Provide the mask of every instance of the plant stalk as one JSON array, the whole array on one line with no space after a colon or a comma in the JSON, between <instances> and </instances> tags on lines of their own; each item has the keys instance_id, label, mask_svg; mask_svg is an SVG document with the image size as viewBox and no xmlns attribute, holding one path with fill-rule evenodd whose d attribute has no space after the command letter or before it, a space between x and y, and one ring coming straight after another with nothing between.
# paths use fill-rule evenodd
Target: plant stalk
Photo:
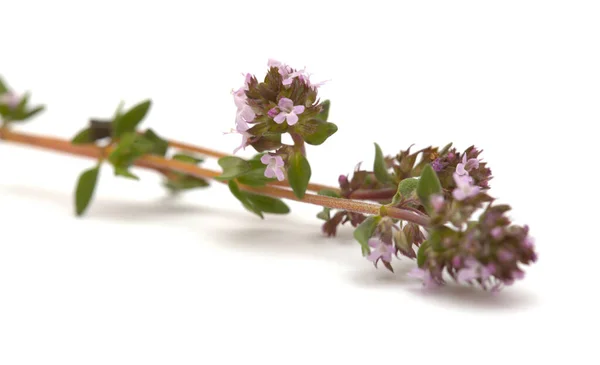
<instances>
[{"instance_id":1,"label":"plant stalk","mask_svg":"<svg viewBox=\"0 0 600 365\"><path fill-rule=\"evenodd\" d=\"M261 187L253 187L241 184L239 189L268 196L298 201L325 207L350 211L366 214L380 214L382 205L312 194L307 194L301 199L297 198L291 190L277 185L273 185ZM10 131L3 127L0 131L0 139L8 141L42 148L69 154L93 158L106 158L111 151L112 147L104 148L93 145L73 145L69 140ZM199 178L213 179L222 173L201 167L196 165L152 155L145 155L134 162L135 166L151 169L163 173L170 171L184 173ZM429 225L428 217L408 210L396 208L386 208L385 211L388 216L417 224L425 227Z\"/></svg>"}]
</instances>

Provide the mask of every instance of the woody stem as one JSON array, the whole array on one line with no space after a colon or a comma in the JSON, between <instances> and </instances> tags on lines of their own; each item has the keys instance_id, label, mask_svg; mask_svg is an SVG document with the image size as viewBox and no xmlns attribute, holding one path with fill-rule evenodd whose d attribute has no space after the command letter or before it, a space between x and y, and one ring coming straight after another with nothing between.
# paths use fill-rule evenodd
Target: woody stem
<instances>
[{"instance_id":1,"label":"woody stem","mask_svg":"<svg viewBox=\"0 0 600 365\"><path fill-rule=\"evenodd\" d=\"M382 205L346 199L336 198L307 193L302 199L297 198L291 190L278 186L253 187L240 184L240 189L251 192L272 197L288 199L335 209L339 209L366 214L380 214ZM56 138L9 131L7 128L1 128L0 133L0 139L13 142L47 149L97 159L106 156L111 152L111 148L102 148L92 144L88 145L73 145L67 140ZM184 173L198 178L213 179L220 175L220 172L200 167L196 165L175 160L166 159L162 157L153 155L147 155L135 160L134 165L163 173L169 171ZM429 222L428 217L408 210L396 208L386 208L385 213L390 217L415 223L422 226L428 226Z\"/></svg>"}]
</instances>

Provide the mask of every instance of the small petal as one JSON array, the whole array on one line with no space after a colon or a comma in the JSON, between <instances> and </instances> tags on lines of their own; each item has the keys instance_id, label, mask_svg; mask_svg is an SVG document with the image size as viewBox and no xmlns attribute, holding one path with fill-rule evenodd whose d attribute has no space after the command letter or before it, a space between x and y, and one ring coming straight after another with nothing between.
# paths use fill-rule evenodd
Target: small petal
<instances>
[{"instance_id":1,"label":"small petal","mask_svg":"<svg viewBox=\"0 0 600 365\"><path fill-rule=\"evenodd\" d=\"M292 84L293 80L293 78L287 78L283 80L282 83L284 86L288 86Z\"/></svg>"},{"instance_id":2,"label":"small petal","mask_svg":"<svg viewBox=\"0 0 600 365\"><path fill-rule=\"evenodd\" d=\"M305 110L305 106L301 105L296 105L298 106L294 106L292 111L296 114L302 114Z\"/></svg>"},{"instance_id":3,"label":"small petal","mask_svg":"<svg viewBox=\"0 0 600 365\"><path fill-rule=\"evenodd\" d=\"M274 121L279 124L283 123L286 119L287 113L283 112L281 112L276 116L274 117Z\"/></svg>"},{"instance_id":4,"label":"small petal","mask_svg":"<svg viewBox=\"0 0 600 365\"><path fill-rule=\"evenodd\" d=\"M281 98L278 103L279 108L288 112L290 112L294 106L292 100L288 98Z\"/></svg>"},{"instance_id":5,"label":"small petal","mask_svg":"<svg viewBox=\"0 0 600 365\"><path fill-rule=\"evenodd\" d=\"M466 194L460 189L458 188L453 191L453 197L457 200L461 201L467 198Z\"/></svg>"},{"instance_id":6,"label":"small petal","mask_svg":"<svg viewBox=\"0 0 600 365\"><path fill-rule=\"evenodd\" d=\"M468 173L465 169L464 164L460 163L459 163L456 168L456 173L461 176L467 175Z\"/></svg>"},{"instance_id":7,"label":"small petal","mask_svg":"<svg viewBox=\"0 0 600 365\"><path fill-rule=\"evenodd\" d=\"M262 156L260 160L263 164L268 165L271 160L272 157L270 155L266 154Z\"/></svg>"},{"instance_id":8,"label":"small petal","mask_svg":"<svg viewBox=\"0 0 600 365\"><path fill-rule=\"evenodd\" d=\"M293 113L289 113L286 118L287 120L287 124L291 126L297 123L299 118L298 117L297 115Z\"/></svg>"},{"instance_id":9,"label":"small petal","mask_svg":"<svg viewBox=\"0 0 600 365\"><path fill-rule=\"evenodd\" d=\"M275 175L278 181L283 181L285 178L284 174L283 169L279 168L274 168L273 170L275 171Z\"/></svg>"},{"instance_id":10,"label":"small petal","mask_svg":"<svg viewBox=\"0 0 600 365\"><path fill-rule=\"evenodd\" d=\"M273 178L276 177L276 171L274 171L274 169L267 168L264 173L265 177L269 178Z\"/></svg>"},{"instance_id":11,"label":"small petal","mask_svg":"<svg viewBox=\"0 0 600 365\"><path fill-rule=\"evenodd\" d=\"M283 167L285 164L282 157L280 156L275 156L275 166L278 167Z\"/></svg>"}]
</instances>

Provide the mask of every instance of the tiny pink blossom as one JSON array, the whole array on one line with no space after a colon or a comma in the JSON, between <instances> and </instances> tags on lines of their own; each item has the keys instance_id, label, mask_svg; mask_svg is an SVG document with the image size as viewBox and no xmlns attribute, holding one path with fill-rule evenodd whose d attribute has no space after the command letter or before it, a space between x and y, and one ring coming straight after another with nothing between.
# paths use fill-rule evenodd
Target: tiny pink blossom
<instances>
[{"instance_id":1,"label":"tiny pink blossom","mask_svg":"<svg viewBox=\"0 0 600 365\"><path fill-rule=\"evenodd\" d=\"M471 170L479 168L479 162L477 159L473 158L467 160L467 153L463 154L462 162L457 165L456 172L458 174L461 176L468 175Z\"/></svg>"},{"instance_id":2,"label":"tiny pink blossom","mask_svg":"<svg viewBox=\"0 0 600 365\"><path fill-rule=\"evenodd\" d=\"M435 194L431 196L430 201L433 208L436 212L440 212L443 209L444 205L444 199L443 195L439 194Z\"/></svg>"},{"instance_id":3,"label":"tiny pink blossom","mask_svg":"<svg viewBox=\"0 0 600 365\"><path fill-rule=\"evenodd\" d=\"M396 250L394 246L390 244L387 244L378 238L372 238L368 240L368 245L373 248L373 249L366 259L373 262L376 266L379 259L385 262L390 263L392 259L392 255L395 254Z\"/></svg>"},{"instance_id":4,"label":"tiny pink blossom","mask_svg":"<svg viewBox=\"0 0 600 365\"><path fill-rule=\"evenodd\" d=\"M252 135L246 131L250 128L249 126L246 122L242 121L238 121L237 123L236 121L236 130L231 132L236 133L238 133L242 135L242 141L240 145L233 151L234 155L238 151L243 148L244 150L248 143L248 139L253 136Z\"/></svg>"},{"instance_id":5,"label":"tiny pink blossom","mask_svg":"<svg viewBox=\"0 0 600 365\"><path fill-rule=\"evenodd\" d=\"M440 285L432 276L429 270L424 270L420 268L414 268L414 269L410 271L407 275L414 278L420 279L423 281L423 285L426 289L430 289L436 287Z\"/></svg>"},{"instance_id":6,"label":"tiny pink blossom","mask_svg":"<svg viewBox=\"0 0 600 365\"><path fill-rule=\"evenodd\" d=\"M496 227L492 229L490 233L493 238L496 239L500 239L503 235L503 231L501 227Z\"/></svg>"},{"instance_id":7,"label":"tiny pink blossom","mask_svg":"<svg viewBox=\"0 0 600 365\"><path fill-rule=\"evenodd\" d=\"M21 98L15 93L9 91L4 93L0 95L0 104L2 104L7 105L11 110L16 109L20 102L21 102Z\"/></svg>"},{"instance_id":8,"label":"tiny pink blossom","mask_svg":"<svg viewBox=\"0 0 600 365\"><path fill-rule=\"evenodd\" d=\"M476 260L472 258L468 258L470 259L465 260L465 267L458 271L456 278L458 281L465 282L469 282L475 279L487 280L491 275L490 270L485 266L484 266Z\"/></svg>"},{"instance_id":9,"label":"tiny pink blossom","mask_svg":"<svg viewBox=\"0 0 600 365\"><path fill-rule=\"evenodd\" d=\"M266 154L261 157L261 162L267 166L265 170L264 175L268 178L272 178L276 177L278 181L282 181L285 179L284 172L284 166L285 164L281 156L274 156Z\"/></svg>"},{"instance_id":10,"label":"tiny pink blossom","mask_svg":"<svg viewBox=\"0 0 600 365\"><path fill-rule=\"evenodd\" d=\"M279 114L279 110L278 112L277 108L273 108L268 111L268 116L272 118L273 118Z\"/></svg>"},{"instance_id":11,"label":"tiny pink blossom","mask_svg":"<svg viewBox=\"0 0 600 365\"><path fill-rule=\"evenodd\" d=\"M480 187L472 185L472 179L467 175L459 175L458 173L454 173L453 176L455 182L458 187L453 191L453 195L455 199L460 201L472 197L476 195L480 192Z\"/></svg>"},{"instance_id":12,"label":"tiny pink blossom","mask_svg":"<svg viewBox=\"0 0 600 365\"><path fill-rule=\"evenodd\" d=\"M274 117L274 121L279 124L284 123L282 122L287 121L287 124L291 126L298 122L298 115L303 113L305 111L305 107L301 105L294 106L292 100L288 98L281 98L279 101L278 106L280 110L280 113Z\"/></svg>"},{"instance_id":13,"label":"tiny pink blossom","mask_svg":"<svg viewBox=\"0 0 600 365\"><path fill-rule=\"evenodd\" d=\"M506 249L502 248L497 251L497 255L499 260L505 262L509 262L513 260L514 258L514 254L510 251Z\"/></svg>"}]
</instances>

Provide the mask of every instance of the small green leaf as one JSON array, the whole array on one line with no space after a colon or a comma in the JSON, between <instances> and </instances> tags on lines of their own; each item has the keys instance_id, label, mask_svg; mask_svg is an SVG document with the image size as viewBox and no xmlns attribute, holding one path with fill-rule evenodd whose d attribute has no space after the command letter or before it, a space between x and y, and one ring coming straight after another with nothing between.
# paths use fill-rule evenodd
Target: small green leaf
<instances>
[{"instance_id":1,"label":"small green leaf","mask_svg":"<svg viewBox=\"0 0 600 365\"><path fill-rule=\"evenodd\" d=\"M365 219L354 231L354 238L360 243L362 251L363 256L369 255L370 251L368 244L368 241L372 236L375 230L381 219L381 216L370 216Z\"/></svg>"},{"instance_id":2,"label":"small green leaf","mask_svg":"<svg viewBox=\"0 0 600 365\"><path fill-rule=\"evenodd\" d=\"M100 165L85 171L79 176L76 188L75 195L75 201L76 215L81 216L86 210L93 196L94 191L97 183Z\"/></svg>"},{"instance_id":3,"label":"small green leaf","mask_svg":"<svg viewBox=\"0 0 600 365\"><path fill-rule=\"evenodd\" d=\"M330 100L326 100L321 103L322 108L321 112L317 115L317 118L321 120L326 122L328 119L328 117L330 109L330 104L331 104Z\"/></svg>"},{"instance_id":4,"label":"small green leaf","mask_svg":"<svg viewBox=\"0 0 600 365\"><path fill-rule=\"evenodd\" d=\"M278 214L286 214L290 212L289 208L282 200L266 196L255 194L250 193L246 193L247 198L256 209L261 211L265 213Z\"/></svg>"},{"instance_id":5,"label":"small green leaf","mask_svg":"<svg viewBox=\"0 0 600 365\"><path fill-rule=\"evenodd\" d=\"M23 118L24 120L27 119L34 117L37 114L45 110L45 106L41 105L40 105L26 112Z\"/></svg>"},{"instance_id":6,"label":"small green leaf","mask_svg":"<svg viewBox=\"0 0 600 365\"><path fill-rule=\"evenodd\" d=\"M197 188L207 187L209 184L206 180L187 175L183 175L175 179L170 180L165 183L165 187L166 187L174 193L176 193L181 191L185 191Z\"/></svg>"},{"instance_id":7,"label":"small green leaf","mask_svg":"<svg viewBox=\"0 0 600 365\"><path fill-rule=\"evenodd\" d=\"M340 198L340 194L336 191L328 189L323 189L318 192L318 195L327 196L336 198Z\"/></svg>"},{"instance_id":8,"label":"small green leaf","mask_svg":"<svg viewBox=\"0 0 600 365\"><path fill-rule=\"evenodd\" d=\"M406 178L399 183L397 191L393 198L391 205L394 205L400 202L404 198L408 198L412 196L415 192L418 184L419 178Z\"/></svg>"},{"instance_id":9,"label":"small green leaf","mask_svg":"<svg viewBox=\"0 0 600 365\"><path fill-rule=\"evenodd\" d=\"M220 176L216 177L217 180L230 180L250 171L251 167L250 163L242 158L231 156L227 156L219 159L218 163L224 171Z\"/></svg>"},{"instance_id":10,"label":"small green leaf","mask_svg":"<svg viewBox=\"0 0 600 365\"><path fill-rule=\"evenodd\" d=\"M148 112L151 105L151 100L145 100L132 108L123 114L117 117L114 121L113 135L115 138L119 138L125 133L130 132L134 132L139 124L144 118Z\"/></svg>"},{"instance_id":11,"label":"small green leaf","mask_svg":"<svg viewBox=\"0 0 600 365\"><path fill-rule=\"evenodd\" d=\"M439 155L444 155L449 151L453 144L451 141L450 143L449 143L440 150Z\"/></svg>"},{"instance_id":12,"label":"small green leaf","mask_svg":"<svg viewBox=\"0 0 600 365\"><path fill-rule=\"evenodd\" d=\"M205 161L204 160L204 159L193 156L188 154L179 153L172 156L172 159L175 160L187 163L194 164L199 164Z\"/></svg>"},{"instance_id":13,"label":"small green leaf","mask_svg":"<svg viewBox=\"0 0 600 365\"><path fill-rule=\"evenodd\" d=\"M430 197L434 194L442 194L442 187L438 177L436 173L430 164L427 165L425 165L417 186L417 194L423 205L427 210L431 209Z\"/></svg>"},{"instance_id":14,"label":"small green leaf","mask_svg":"<svg viewBox=\"0 0 600 365\"><path fill-rule=\"evenodd\" d=\"M138 176L130 172L127 168L118 166L119 167L115 167L114 172L115 176L119 176L135 180L140 180Z\"/></svg>"},{"instance_id":15,"label":"small green leaf","mask_svg":"<svg viewBox=\"0 0 600 365\"><path fill-rule=\"evenodd\" d=\"M231 192L242 204L246 209L258 215L262 219L264 219L262 212L254 206L245 193L240 190L238 184L233 180L229 180L228 185Z\"/></svg>"},{"instance_id":16,"label":"small green leaf","mask_svg":"<svg viewBox=\"0 0 600 365\"><path fill-rule=\"evenodd\" d=\"M319 145L325 142L332 135L337 132L338 128L335 124L316 119L311 119L301 124L297 124L298 126L296 129L303 138L305 142L311 145Z\"/></svg>"},{"instance_id":17,"label":"small green leaf","mask_svg":"<svg viewBox=\"0 0 600 365\"><path fill-rule=\"evenodd\" d=\"M294 193L298 198L302 199L304 196L310 180L311 174L311 170L310 165L308 161L304 155L300 153L294 153L291 157L289 163L288 173L288 177L289 183Z\"/></svg>"},{"instance_id":18,"label":"small green leaf","mask_svg":"<svg viewBox=\"0 0 600 365\"><path fill-rule=\"evenodd\" d=\"M375 145L375 153L374 168L374 173L378 181L382 183L387 183L391 181L391 177L388 171L384 156L380 147L376 142Z\"/></svg>"},{"instance_id":19,"label":"small green leaf","mask_svg":"<svg viewBox=\"0 0 600 365\"><path fill-rule=\"evenodd\" d=\"M331 219L331 218L330 214L331 210L330 208L324 207L322 211L317 214L317 218L322 220L327 221Z\"/></svg>"},{"instance_id":20,"label":"small green leaf","mask_svg":"<svg viewBox=\"0 0 600 365\"><path fill-rule=\"evenodd\" d=\"M417 264L420 269L424 264L426 260L427 256L427 251L429 247L429 241L424 241L419 247L419 249L417 253Z\"/></svg>"},{"instance_id":21,"label":"small green leaf","mask_svg":"<svg viewBox=\"0 0 600 365\"><path fill-rule=\"evenodd\" d=\"M77 133L77 134L71 141L71 143L76 145L83 144L88 144L93 142L92 136L92 132L91 128L86 128Z\"/></svg>"},{"instance_id":22,"label":"small green leaf","mask_svg":"<svg viewBox=\"0 0 600 365\"><path fill-rule=\"evenodd\" d=\"M165 156L169 145L167 141L158 136L152 129L145 130L144 136L147 140L153 144L152 152L150 153L161 156Z\"/></svg>"},{"instance_id":23,"label":"small green leaf","mask_svg":"<svg viewBox=\"0 0 600 365\"><path fill-rule=\"evenodd\" d=\"M4 93L8 92L8 88L2 78L0 76L0 94L4 94Z\"/></svg>"}]
</instances>

